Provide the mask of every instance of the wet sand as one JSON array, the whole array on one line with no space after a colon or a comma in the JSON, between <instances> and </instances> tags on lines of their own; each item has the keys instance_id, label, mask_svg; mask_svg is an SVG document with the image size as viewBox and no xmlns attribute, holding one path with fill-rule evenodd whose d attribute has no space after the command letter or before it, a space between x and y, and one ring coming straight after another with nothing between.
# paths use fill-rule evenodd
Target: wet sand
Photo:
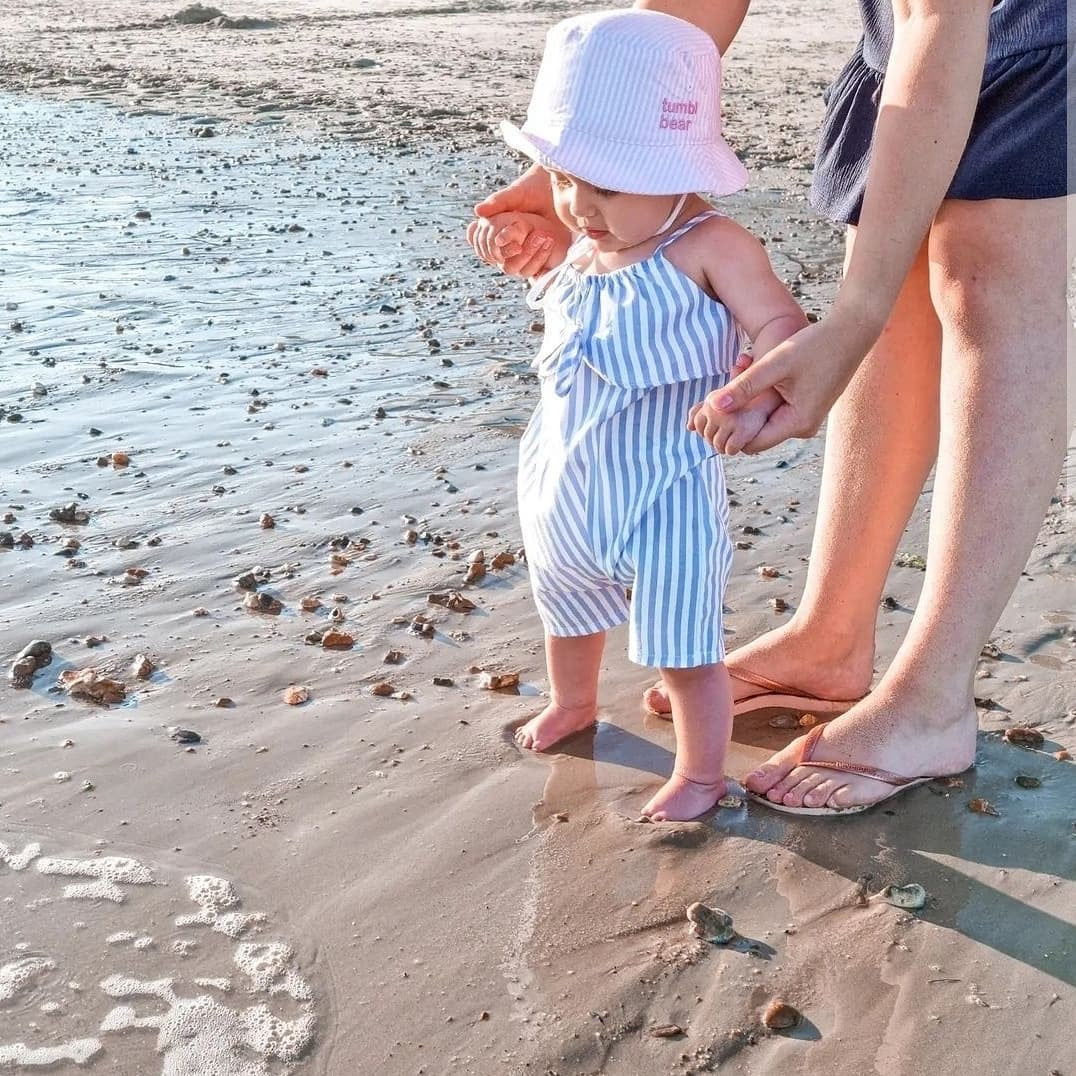
<instances>
[{"instance_id":1,"label":"wet sand","mask_svg":"<svg viewBox=\"0 0 1076 1076\"><path fill-rule=\"evenodd\" d=\"M957 785L930 784L869 815L814 825L742 806L681 826L638 825L637 808L671 767L672 731L638 706L650 673L627 663L622 633L609 641L599 728L552 757L521 756L505 730L540 707L547 684L523 562L492 568L493 555L520 551L513 496L516 441L536 396L527 364L535 339L519 286L477 266L458 240L474 200L516 168L488 135L488 123L523 111L544 25L577 6L492 4L441 10L304 3L224 10L275 24L250 31L157 22L180 5L107 1L94 7L0 5L1 164L0 493L0 648L7 660L36 638L54 649L27 691L0 684L0 1070L141 1074L390 1073L922 1072L974 1063L986 1072L1065 1072L1073 1010L1073 768L1053 754L1076 747L1076 611L1068 466L1027 567L980 668L981 736L976 768ZM840 266L840 237L803 202L819 94L856 31L849 13L835 6L830 20L788 6L750 19L728 65L730 136L758 179L729 209L764 237L807 309L824 310ZM740 551L726 603L732 644L790 616L803 583L820 466L821 438L728 465ZM926 496L903 539L879 615L879 670L889 661L914 609L926 545ZM739 724L728 770L737 777L794 734L769 713ZM684 909L697 899L728 911L739 935L725 947L690 938ZM63 691L62 674L88 667L123 684L125 699L105 708ZM918 882L930 897L917 913L858 895ZM793 1032L766 1031L759 1017L774 996L796 1005L805 1019ZM520 674L518 693L482 690L482 672ZM1028 724L1043 731L1041 747L1018 748L1001 733ZM477 608L457 613L428 599L458 589ZM491 566L479 583L463 582L474 550ZM332 630L351 636L350 650L307 641ZM73 505L86 522L56 522L49 513ZM156 667L144 681L131 668L140 654ZM292 685L310 692L298 707L283 700ZM985 798L998 816L968 810Z\"/></svg>"}]
</instances>

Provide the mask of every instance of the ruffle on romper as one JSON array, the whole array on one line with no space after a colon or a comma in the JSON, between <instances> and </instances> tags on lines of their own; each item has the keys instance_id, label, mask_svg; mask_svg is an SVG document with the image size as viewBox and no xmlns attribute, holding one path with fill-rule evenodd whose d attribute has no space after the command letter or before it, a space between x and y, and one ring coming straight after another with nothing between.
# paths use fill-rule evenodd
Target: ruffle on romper
<instances>
[{"instance_id":1,"label":"ruffle on romper","mask_svg":"<svg viewBox=\"0 0 1076 1076\"><path fill-rule=\"evenodd\" d=\"M684 315L684 307L661 302L661 288L654 288L650 277L632 271L660 257L661 276L675 276L677 287L684 289L695 304L713 304L727 323L727 338L739 341L739 331L731 314L658 255L607 274L581 274L569 266L552 286L563 292L557 296L563 314L553 321L547 310L546 334L533 366L541 379L551 378L556 395L567 396L582 362L612 386L629 391L642 391L713 376L717 372L727 373L739 349L732 347L727 355L715 354L712 335L699 330L694 341L691 336L692 318ZM636 340L625 339L622 308L626 305L652 310L652 334ZM680 347L661 346L662 338L676 328Z\"/></svg>"}]
</instances>

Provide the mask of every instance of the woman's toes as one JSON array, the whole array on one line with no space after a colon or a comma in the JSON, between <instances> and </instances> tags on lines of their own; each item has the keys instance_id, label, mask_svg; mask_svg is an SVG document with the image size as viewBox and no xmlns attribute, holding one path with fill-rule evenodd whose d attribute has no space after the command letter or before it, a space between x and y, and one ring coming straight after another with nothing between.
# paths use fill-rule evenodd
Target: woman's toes
<instances>
[{"instance_id":1,"label":"woman's toes","mask_svg":"<svg viewBox=\"0 0 1076 1076\"><path fill-rule=\"evenodd\" d=\"M816 787L827 780L827 775L814 771L807 771L806 775L790 790L785 793L782 802L787 806L810 806L809 797Z\"/></svg>"},{"instance_id":2,"label":"woman's toes","mask_svg":"<svg viewBox=\"0 0 1076 1076\"><path fill-rule=\"evenodd\" d=\"M775 765L768 764L759 767L744 779L744 785L751 791L761 795L767 793L774 785L787 771L782 767Z\"/></svg>"},{"instance_id":3,"label":"woman's toes","mask_svg":"<svg viewBox=\"0 0 1076 1076\"><path fill-rule=\"evenodd\" d=\"M806 774L796 766L789 771L785 772L784 776L770 787L766 792L767 798L774 802L784 802L784 797L796 787Z\"/></svg>"},{"instance_id":4,"label":"woman's toes","mask_svg":"<svg viewBox=\"0 0 1076 1076\"><path fill-rule=\"evenodd\" d=\"M821 779L803 796L803 805L812 808L822 807L828 804L832 795L841 787L839 781L831 777L819 775Z\"/></svg>"},{"instance_id":5,"label":"woman's toes","mask_svg":"<svg viewBox=\"0 0 1076 1076\"><path fill-rule=\"evenodd\" d=\"M874 798L868 788L855 789L849 784L836 785L832 791L829 798L832 805L837 808L847 808L851 806L861 805L874 802ZM859 782L864 785L883 787L876 782L867 780Z\"/></svg>"}]
</instances>

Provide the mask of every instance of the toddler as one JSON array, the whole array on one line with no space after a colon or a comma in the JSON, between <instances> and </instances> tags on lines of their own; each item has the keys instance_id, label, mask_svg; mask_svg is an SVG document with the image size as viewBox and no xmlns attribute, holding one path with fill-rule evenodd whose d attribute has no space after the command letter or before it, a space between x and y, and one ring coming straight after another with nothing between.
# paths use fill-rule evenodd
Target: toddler
<instances>
[{"instance_id":1,"label":"toddler","mask_svg":"<svg viewBox=\"0 0 1076 1076\"><path fill-rule=\"evenodd\" d=\"M676 740L673 774L642 810L653 821L691 819L712 808L726 791L723 767L734 711L724 656L721 602L732 556L721 451L748 443L779 401L775 393L730 416L712 406L740 356L743 333L762 354L804 326L805 316L774 273L761 243L694 193L725 195L743 188L747 172L720 135L720 59L711 38L689 23L657 12L630 10L571 17L550 30L524 127L502 124L503 138L548 172L554 212L576 237L561 263L533 283L528 301L545 312L545 335L536 361L542 396L520 446L519 506L534 597L545 629L551 703L516 732L519 745L540 752L595 723L600 662L606 631L628 619L630 660L659 668L668 691ZM470 223L467 239L487 261L494 247L549 223L542 217L510 212Z\"/></svg>"}]
</instances>

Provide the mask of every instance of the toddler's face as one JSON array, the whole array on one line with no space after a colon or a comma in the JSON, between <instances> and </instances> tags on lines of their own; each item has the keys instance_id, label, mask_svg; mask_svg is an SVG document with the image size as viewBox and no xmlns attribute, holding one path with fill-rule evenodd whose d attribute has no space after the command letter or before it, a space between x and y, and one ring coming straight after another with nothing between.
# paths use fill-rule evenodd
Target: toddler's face
<instances>
[{"instance_id":1,"label":"toddler's face","mask_svg":"<svg viewBox=\"0 0 1076 1076\"><path fill-rule=\"evenodd\" d=\"M596 187L579 178L549 169L555 210L559 219L575 233L585 233L600 251L611 252L627 250L653 237L675 204L676 196L637 195L611 191Z\"/></svg>"}]
</instances>

